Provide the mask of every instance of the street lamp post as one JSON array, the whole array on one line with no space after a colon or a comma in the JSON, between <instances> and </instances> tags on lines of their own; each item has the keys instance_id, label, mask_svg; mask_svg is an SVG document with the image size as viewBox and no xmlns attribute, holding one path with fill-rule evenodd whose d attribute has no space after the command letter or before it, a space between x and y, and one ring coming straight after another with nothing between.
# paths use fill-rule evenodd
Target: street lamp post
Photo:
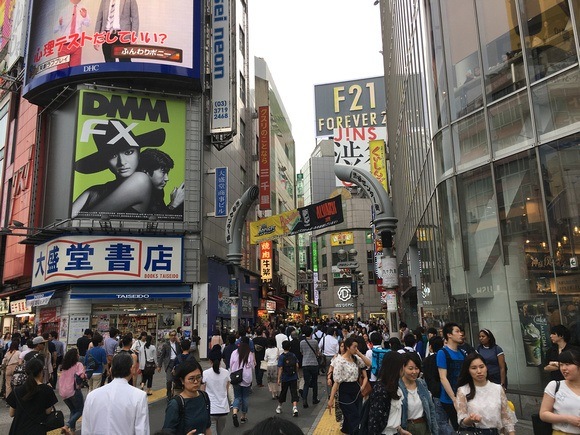
<instances>
[{"instance_id":1,"label":"street lamp post","mask_svg":"<svg viewBox=\"0 0 580 435\"><path fill-rule=\"evenodd\" d=\"M312 296L311 286L313 283L313 274L312 270L308 269L309 270L300 270L298 276L298 285L306 285L305 291L302 292L302 314L305 319L305 308L306 294L308 294L308 300L311 300Z\"/></svg>"}]
</instances>

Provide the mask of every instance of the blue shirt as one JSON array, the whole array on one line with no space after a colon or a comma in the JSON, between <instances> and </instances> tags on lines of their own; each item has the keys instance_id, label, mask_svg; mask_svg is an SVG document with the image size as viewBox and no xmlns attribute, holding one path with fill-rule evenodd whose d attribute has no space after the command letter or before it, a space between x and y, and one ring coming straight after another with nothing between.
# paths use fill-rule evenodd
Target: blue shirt
<instances>
[{"instance_id":1,"label":"blue shirt","mask_svg":"<svg viewBox=\"0 0 580 435\"><path fill-rule=\"evenodd\" d=\"M91 355L95 360L97 364L96 368L93 372L93 374L98 374L103 373L104 366L107 364L107 358L106 351L100 346L98 347L93 347L87 351L87 355ZM85 368L88 359L85 356Z\"/></svg>"},{"instance_id":2,"label":"blue shirt","mask_svg":"<svg viewBox=\"0 0 580 435\"><path fill-rule=\"evenodd\" d=\"M457 390L457 383L462 364L465 358L465 354L460 350L455 351L445 345L444 348L439 350L436 357L437 367L447 370L447 378L455 394ZM441 385L441 391L440 402L447 404L452 404L453 402L445 390L442 383ZM444 349L448 352L451 359L452 366L448 367L446 354Z\"/></svg>"}]
</instances>

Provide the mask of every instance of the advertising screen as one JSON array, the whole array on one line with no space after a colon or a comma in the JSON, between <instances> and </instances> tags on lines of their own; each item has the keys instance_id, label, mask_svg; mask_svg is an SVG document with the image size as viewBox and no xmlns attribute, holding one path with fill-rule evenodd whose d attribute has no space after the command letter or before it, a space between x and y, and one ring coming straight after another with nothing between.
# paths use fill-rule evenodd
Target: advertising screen
<instances>
[{"instance_id":1,"label":"advertising screen","mask_svg":"<svg viewBox=\"0 0 580 435\"><path fill-rule=\"evenodd\" d=\"M123 75L133 77L137 74L144 76L172 75L181 76L185 79L199 79L201 71L200 57L201 47L201 0L42 0L32 0L31 5L31 15L24 94L28 98L31 91L50 88L52 82L59 79L76 78L80 80L100 76Z\"/></svg>"},{"instance_id":2,"label":"advertising screen","mask_svg":"<svg viewBox=\"0 0 580 435\"><path fill-rule=\"evenodd\" d=\"M75 161L71 218L102 218L106 215L111 218L131 219L182 220L185 189L185 102L181 100L156 98L137 95L87 90L83 90L80 95L77 121Z\"/></svg>"}]
</instances>

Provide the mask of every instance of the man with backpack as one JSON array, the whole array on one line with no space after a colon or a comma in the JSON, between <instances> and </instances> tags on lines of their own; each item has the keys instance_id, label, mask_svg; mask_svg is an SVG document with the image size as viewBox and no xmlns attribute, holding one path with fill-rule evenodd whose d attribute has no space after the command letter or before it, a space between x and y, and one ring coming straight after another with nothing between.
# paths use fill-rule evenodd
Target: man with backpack
<instances>
[{"instance_id":1,"label":"man with backpack","mask_svg":"<svg viewBox=\"0 0 580 435\"><path fill-rule=\"evenodd\" d=\"M440 401L442 406L449 418L450 423L457 432L459 426L457 418L457 412L454 405L456 397L455 396L458 387L457 382L462 365L466 355L459 347L464 341L463 335L458 324L454 323L446 323L443 328L443 336L446 341L446 345L438 351L436 359L441 385Z\"/></svg>"},{"instance_id":2,"label":"man with backpack","mask_svg":"<svg viewBox=\"0 0 580 435\"><path fill-rule=\"evenodd\" d=\"M386 354L391 350L383 348L382 343L382 336L379 332L374 332L370 334L370 340L373 345L373 348L368 350L367 351L365 356L371 361L371 365L369 382L373 388L378 377L382 364L383 359Z\"/></svg>"},{"instance_id":3,"label":"man with backpack","mask_svg":"<svg viewBox=\"0 0 580 435\"><path fill-rule=\"evenodd\" d=\"M89 387L89 392L101 386L103 380L103 376L106 376L107 358L106 352L102 346L103 342L103 337L98 332L94 334L92 341L93 347L87 351L84 359L86 376Z\"/></svg>"},{"instance_id":4,"label":"man with backpack","mask_svg":"<svg viewBox=\"0 0 580 435\"><path fill-rule=\"evenodd\" d=\"M287 391L290 389L293 408L293 416L298 417L298 410L297 406L299 398L297 389L298 373L298 359L290 350L291 342L287 340L282 343L283 352L278 359L278 384L281 384L281 391L278 399L279 403L276 409L276 413L280 414L282 411L282 405L286 400Z\"/></svg>"},{"instance_id":5,"label":"man with backpack","mask_svg":"<svg viewBox=\"0 0 580 435\"><path fill-rule=\"evenodd\" d=\"M432 396L440 435L452 435L454 432L449 422L449 418L442 406L440 401L441 389L441 383L436 359L438 351L443 347L443 340L439 335L434 335L428 340L427 351L428 355L424 360L422 364L422 368L424 379Z\"/></svg>"}]
</instances>

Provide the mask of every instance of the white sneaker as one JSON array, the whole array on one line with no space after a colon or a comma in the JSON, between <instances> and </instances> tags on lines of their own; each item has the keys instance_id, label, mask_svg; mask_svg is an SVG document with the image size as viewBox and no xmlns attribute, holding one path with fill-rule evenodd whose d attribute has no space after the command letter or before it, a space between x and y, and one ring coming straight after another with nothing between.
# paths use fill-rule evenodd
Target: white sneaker
<instances>
[{"instance_id":1,"label":"white sneaker","mask_svg":"<svg viewBox=\"0 0 580 435\"><path fill-rule=\"evenodd\" d=\"M279 414L280 414L282 410L281 405L278 405L276 409L276 413Z\"/></svg>"},{"instance_id":2,"label":"white sneaker","mask_svg":"<svg viewBox=\"0 0 580 435\"><path fill-rule=\"evenodd\" d=\"M296 406L294 406L293 409L293 416L296 417L298 416L298 410Z\"/></svg>"}]
</instances>

